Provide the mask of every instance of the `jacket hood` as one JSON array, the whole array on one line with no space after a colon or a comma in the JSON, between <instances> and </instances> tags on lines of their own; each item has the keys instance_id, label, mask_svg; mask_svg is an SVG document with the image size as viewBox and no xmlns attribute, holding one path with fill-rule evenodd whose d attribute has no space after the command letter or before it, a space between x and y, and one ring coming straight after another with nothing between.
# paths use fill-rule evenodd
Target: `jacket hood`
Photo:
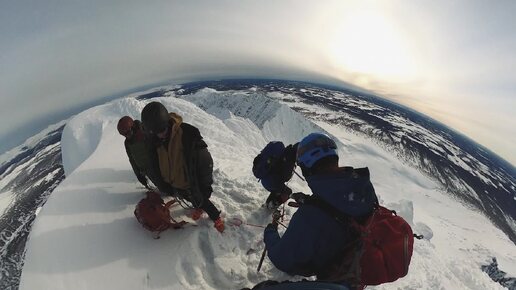
<instances>
[{"instance_id":1,"label":"jacket hood","mask_svg":"<svg viewBox=\"0 0 516 290\"><path fill-rule=\"evenodd\" d=\"M346 214L354 217L358 217L368 215L372 211L375 204L376 198L373 187L368 178L358 178L353 176L350 171L345 170L341 170L335 173L320 175L316 175L307 177L308 184L314 195L321 198Z\"/></svg>"},{"instance_id":2,"label":"jacket hood","mask_svg":"<svg viewBox=\"0 0 516 290\"><path fill-rule=\"evenodd\" d=\"M169 116L171 120L173 120L174 123L180 125L183 121L182 117L176 113L172 112L168 114L170 115Z\"/></svg>"}]
</instances>

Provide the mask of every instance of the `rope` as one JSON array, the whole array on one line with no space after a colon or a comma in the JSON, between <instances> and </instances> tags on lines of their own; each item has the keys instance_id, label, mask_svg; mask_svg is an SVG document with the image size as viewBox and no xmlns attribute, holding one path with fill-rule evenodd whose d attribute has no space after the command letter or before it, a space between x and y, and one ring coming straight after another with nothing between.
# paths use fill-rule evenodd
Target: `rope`
<instances>
[{"instance_id":1,"label":"rope","mask_svg":"<svg viewBox=\"0 0 516 290\"><path fill-rule=\"evenodd\" d=\"M185 199L181 197L177 196L173 197L177 200L179 205L184 209L195 209L193 203L187 204L190 202Z\"/></svg>"},{"instance_id":2,"label":"rope","mask_svg":"<svg viewBox=\"0 0 516 290\"><path fill-rule=\"evenodd\" d=\"M306 181L303 177L299 175L295 169L293 171L302 181Z\"/></svg>"},{"instance_id":3,"label":"rope","mask_svg":"<svg viewBox=\"0 0 516 290\"><path fill-rule=\"evenodd\" d=\"M233 218L229 221L227 222L235 226L247 225L248 226L260 228L266 228L266 226L262 225L260 225L248 223L239 218L235 218L237 217ZM288 227L284 224L278 221L278 224L282 225L282 226L286 228Z\"/></svg>"},{"instance_id":4,"label":"rope","mask_svg":"<svg viewBox=\"0 0 516 290\"><path fill-rule=\"evenodd\" d=\"M281 221L284 222L285 210L285 203L283 203L281 217Z\"/></svg>"}]
</instances>

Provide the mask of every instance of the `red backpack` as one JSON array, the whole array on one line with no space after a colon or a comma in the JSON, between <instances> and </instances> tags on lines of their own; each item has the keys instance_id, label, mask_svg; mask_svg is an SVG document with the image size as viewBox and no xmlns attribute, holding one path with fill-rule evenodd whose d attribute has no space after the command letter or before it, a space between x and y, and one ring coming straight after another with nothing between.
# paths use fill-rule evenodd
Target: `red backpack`
<instances>
[{"instance_id":1,"label":"red backpack","mask_svg":"<svg viewBox=\"0 0 516 290\"><path fill-rule=\"evenodd\" d=\"M414 237L423 238L414 234L409 224L395 212L379 205L374 209L372 214L363 222L359 223L353 219L319 198L311 197L307 203L317 206L340 223L346 223L357 232L357 238L348 244L344 246L344 254L327 268L320 279L330 281L346 281L357 289L362 289L367 285L378 285L396 280L407 275L413 250Z\"/></svg>"},{"instance_id":2,"label":"red backpack","mask_svg":"<svg viewBox=\"0 0 516 290\"><path fill-rule=\"evenodd\" d=\"M359 252L355 254L361 263L354 268L356 276L360 278L360 285L378 285L383 283L392 282L404 276L408 273L410 263L413 251L414 235L410 226L402 217L395 215L397 213L379 205L363 226L358 225L360 232L360 245L358 246Z\"/></svg>"},{"instance_id":3,"label":"red backpack","mask_svg":"<svg viewBox=\"0 0 516 290\"><path fill-rule=\"evenodd\" d=\"M146 197L139 201L135 209L134 214L140 224L146 229L154 233L157 233L157 239L160 233L170 228L176 229L183 228L181 227L187 223L184 221L177 222L171 218L169 209L177 200L171 200L165 204L164 201L159 194L153 191L148 191Z\"/></svg>"}]
</instances>

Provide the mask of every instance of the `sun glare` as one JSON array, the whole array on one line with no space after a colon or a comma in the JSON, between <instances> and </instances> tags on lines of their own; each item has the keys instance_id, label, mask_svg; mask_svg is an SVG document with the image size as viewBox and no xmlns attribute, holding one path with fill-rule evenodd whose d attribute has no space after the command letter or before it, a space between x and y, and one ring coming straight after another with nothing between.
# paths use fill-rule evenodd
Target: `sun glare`
<instances>
[{"instance_id":1,"label":"sun glare","mask_svg":"<svg viewBox=\"0 0 516 290\"><path fill-rule=\"evenodd\" d=\"M353 14L343 18L341 23L336 28L333 36L333 40L330 44L330 52L335 68L346 72L364 74L391 80L402 80L409 77L415 70L415 66L412 60L407 41L388 19L378 13L368 10L356 11Z\"/></svg>"}]
</instances>

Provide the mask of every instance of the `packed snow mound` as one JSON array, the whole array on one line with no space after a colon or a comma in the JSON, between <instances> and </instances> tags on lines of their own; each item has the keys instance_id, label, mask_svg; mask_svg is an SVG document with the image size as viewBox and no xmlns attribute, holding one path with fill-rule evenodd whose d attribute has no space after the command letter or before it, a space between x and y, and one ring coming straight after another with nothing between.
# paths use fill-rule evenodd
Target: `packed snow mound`
<instances>
[{"instance_id":1,"label":"packed snow mound","mask_svg":"<svg viewBox=\"0 0 516 290\"><path fill-rule=\"evenodd\" d=\"M266 259L260 273L256 272L263 245L263 228L270 220L270 213L262 205L268 194L251 174L253 157L271 140L281 140L287 143L296 142L310 132L324 130L337 139L342 165L369 166L373 183L383 203L395 209L415 227L433 233L433 237L415 243L415 249L409 274L404 278L375 289L503 289L479 268L493 256L502 257L504 264L516 264L513 244L483 216L468 209L437 190L437 186L415 169L406 168L398 159L379 147L330 124L315 124L287 107L258 94L234 96L229 92L203 90L184 99L166 97L151 99L163 103L168 109L183 116L184 121L199 128L214 159L214 192L211 199L223 212L227 225L224 234L217 233L208 217L195 222L185 217L186 210L175 207L171 216L193 222L184 229L163 232L160 239L155 239L138 224L133 214L135 205L145 195L132 171L123 146L123 139L116 130L117 121L123 114L139 119L141 109L150 101L125 98L87 110L72 119L63 131L62 150L67 177L54 192L38 215L29 239L20 289L133 289L239 289L267 279L280 280L300 280L280 272ZM295 176L288 185L295 191L310 192L306 184ZM245 221L240 227L231 224L234 219ZM295 209L286 207L287 216L291 216Z\"/></svg>"},{"instance_id":2,"label":"packed snow mound","mask_svg":"<svg viewBox=\"0 0 516 290\"><path fill-rule=\"evenodd\" d=\"M140 113L145 104L140 102L133 98L125 98L123 102L117 101L91 108L77 115L69 120L63 132L62 141L63 166L65 170L66 175L70 175L73 171L94 153L98 146L103 136L105 128L110 133L114 122L115 132L117 123L121 116L127 115L140 120Z\"/></svg>"}]
</instances>

